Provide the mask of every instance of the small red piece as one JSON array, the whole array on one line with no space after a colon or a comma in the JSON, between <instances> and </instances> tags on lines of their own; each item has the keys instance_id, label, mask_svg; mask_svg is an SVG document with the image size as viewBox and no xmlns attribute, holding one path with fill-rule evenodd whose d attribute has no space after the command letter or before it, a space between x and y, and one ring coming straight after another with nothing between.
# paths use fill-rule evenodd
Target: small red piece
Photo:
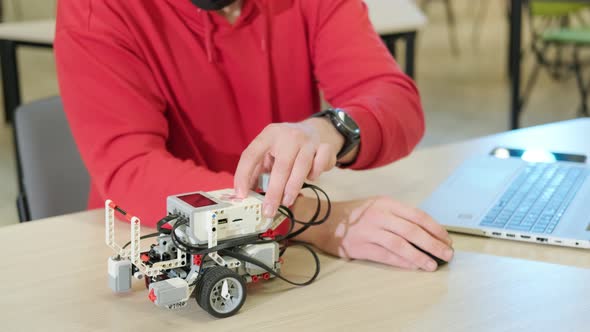
<instances>
[{"instance_id":1,"label":"small red piece","mask_svg":"<svg viewBox=\"0 0 590 332\"><path fill-rule=\"evenodd\" d=\"M154 289L150 289L152 290L150 291L148 297L150 301L155 303L155 301L157 298L155 294Z\"/></svg>"},{"instance_id":2,"label":"small red piece","mask_svg":"<svg viewBox=\"0 0 590 332\"><path fill-rule=\"evenodd\" d=\"M199 266L201 265L202 261L202 259L203 255L193 255L193 264Z\"/></svg>"},{"instance_id":3,"label":"small red piece","mask_svg":"<svg viewBox=\"0 0 590 332\"><path fill-rule=\"evenodd\" d=\"M252 278L252 282L255 283L259 280L259 277L256 275L251 276Z\"/></svg>"},{"instance_id":4,"label":"small red piece","mask_svg":"<svg viewBox=\"0 0 590 332\"><path fill-rule=\"evenodd\" d=\"M266 238L275 239L276 236L279 235L278 233L271 229L270 229L265 232L261 234L261 237Z\"/></svg>"},{"instance_id":5,"label":"small red piece","mask_svg":"<svg viewBox=\"0 0 590 332\"><path fill-rule=\"evenodd\" d=\"M264 280L269 280L270 278L270 273L267 272L263 274L262 277Z\"/></svg>"},{"instance_id":6,"label":"small red piece","mask_svg":"<svg viewBox=\"0 0 590 332\"><path fill-rule=\"evenodd\" d=\"M144 253L140 255L142 256L140 257L143 262L148 262L150 259L148 254Z\"/></svg>"}]
</instances>

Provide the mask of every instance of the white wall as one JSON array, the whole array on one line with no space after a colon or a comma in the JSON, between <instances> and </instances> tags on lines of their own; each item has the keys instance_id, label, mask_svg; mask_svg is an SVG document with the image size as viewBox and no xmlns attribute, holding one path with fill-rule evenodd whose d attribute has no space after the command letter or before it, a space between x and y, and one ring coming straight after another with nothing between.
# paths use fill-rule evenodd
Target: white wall
<instances>
[{"instance_id":1,"label":"white wall","mask_svg":"<svg viewBox=\"0 0 590 332\"><path fill-rule=\"evenodd\" d=\"M4 6L4 16L6 21L8 21L48 18L55 17L55 12L56 0L1 0Z\"/></svg>"}]
</instances>

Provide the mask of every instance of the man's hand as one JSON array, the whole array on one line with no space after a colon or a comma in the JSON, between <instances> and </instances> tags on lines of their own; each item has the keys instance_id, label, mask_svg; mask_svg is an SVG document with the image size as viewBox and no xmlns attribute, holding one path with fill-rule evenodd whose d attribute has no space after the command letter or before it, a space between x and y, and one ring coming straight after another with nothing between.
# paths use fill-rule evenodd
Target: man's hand
<instances>
[{"instance_id":1,"label":"man's hand","mask_svg":"<svg viewBox=\"0 0 590 332\"><path fill-rule=\"evenodd\" d=\"M287 206L293 205L306 179L314 180L322 173L333 168L337 162L336 157L344 143L344 139L327 119L319 118L313 118L297 123L282 123L269 125L255 138L242 154L235 173L234 184L238 196L244 197L256 182L261 173L270 173L270 180L264 203L263 212L266 217L271 217L275 215L280 204Z\"/></svg>"},{"instance_id":2,"label":"man's hand","mask_svg":"<svg viewBox=\"0 0 590 332\"><path fill-rule=\"evenodd\" d=\"M330 254L346 258L368 260L407 269L420 269L428 271L434 271L438 268L435 261L411 245L412 243L426 251L446 261L452 260L453 255L452 242L446 230L425 213L420 210L405 205L387 197L379 197L361 201L333 203L332 214L326 223L318 227L312 227L297 238L311 243ZM314 210L315 200L307 198L302 198L296 202L295 214L301 219L305 220L305 215Z\"/></svg>"}]
</instances>

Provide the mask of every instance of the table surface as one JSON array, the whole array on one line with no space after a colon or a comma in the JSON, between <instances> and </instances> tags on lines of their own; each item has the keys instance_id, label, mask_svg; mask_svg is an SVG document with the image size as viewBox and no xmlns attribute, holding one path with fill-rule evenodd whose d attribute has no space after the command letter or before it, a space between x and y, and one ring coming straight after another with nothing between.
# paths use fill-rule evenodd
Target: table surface
<instances>
[{"instance_id":1,"label":"table surface","mask_svg":"<svg viewBox=\"0 0 590 332\"><path fill-rule=\"evenodd\" d=\"M535 330L576 331L586 330L590 322L590 303L584 294L590 294L590 253L583 250L522 243L453 234L457 258L435 273L407 271L368 262L352 262L321 255L322 271L318 280L308 287L294 288L278 280L250 285L246 303L238 315L224 320L212 319L191 300L188 307L177 311L160 309L148 301L143 282L135 280L132 292L124 295L113 295L107 286L106 261L111 252L104 243L103 211L97 210L0 228L0 242L9 252L4 256L0 287L0 312L2 331L119 331L138 330L211 331L259 331L273 328L287 331L306 330L337 331L349 330L418 331L498 331ZM320 183L334 199L349 199L378 194L389 195L416 205L465 158L475 154L484 154L497 145L520 147L542 146L561 151L590 154L590 145L587 138L590 131L590 118L527 129L459 143L420 150L401 162L376 170L360 172L340 171L327 174ZM294 247L286 255L285 274L294 279L311 273L310 258ZM128 234L129 224L116 223L121 239Z\"/></svg>"},{"instance_id":2,"label":"table surface","mask_svg":"<svg viewBox=\"0 0 590 332\"><path fill-rule=\"evenodd\" d=\"M366 0L369 7L371 19L378 33L383 35L417 30L426 24L426 18L416 6L413 1L407 0ZM50 19L48 20L9 22L0 24L0 39L25 42L48 44L52 44L55 36L55 20Z\"/></svg>"}]
</instances>

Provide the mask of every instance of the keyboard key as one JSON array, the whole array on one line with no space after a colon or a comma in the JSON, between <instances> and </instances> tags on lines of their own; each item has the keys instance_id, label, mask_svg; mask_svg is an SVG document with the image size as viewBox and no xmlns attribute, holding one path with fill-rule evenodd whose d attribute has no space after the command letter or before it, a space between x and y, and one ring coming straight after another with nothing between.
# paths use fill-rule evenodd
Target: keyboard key
<instances>
[{"instance_id":1,"label":"keyboard key","mask_svg":"<svg viewBox=\"0 0 590 332\"><path fill-rule=\"evenodd\" d=\"M536 225L532 230L533 233L544 233L545 229L546 228L542 226L538 226Z\"/></svg>"},{"instance_id":2,"label":"keyboard key","mask_svg":"<svg viewBox=\"0 0 590 332\"><path fill-rule=\"evenodd\" d=\"M484 218L481 223L483 225L489 225L494 223L494 218L487 216L485 217Z\"/></svg>"},{"instance_id":3,"label":"keyboard key","mask_svg":"<svg viewBox=\"0 0 590 332\"><path fill-rule=\"evenodd\" d=\"M530 230L531 226L517 225L509 225L511 224L507 225L505 229L521 231L526 231L528 232Z\"/></svg>"}]
</instances>

